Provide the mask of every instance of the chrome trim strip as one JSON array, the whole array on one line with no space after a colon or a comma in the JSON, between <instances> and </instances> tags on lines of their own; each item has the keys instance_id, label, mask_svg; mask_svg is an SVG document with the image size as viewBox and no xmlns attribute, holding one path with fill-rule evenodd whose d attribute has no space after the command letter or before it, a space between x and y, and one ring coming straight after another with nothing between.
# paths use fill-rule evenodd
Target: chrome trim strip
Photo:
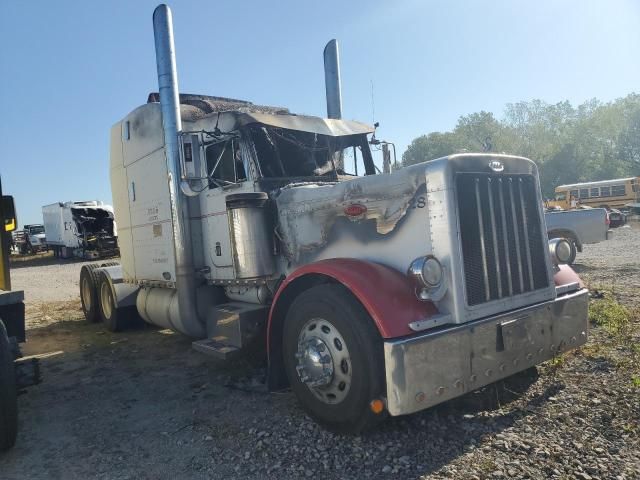
<instances>
[{"instance_id":1,"label":"chrome trim strip","mask_svg":"<svg viewBox=\"0 0 640 480\"><path fill-rule=\"evenodd\" d=\"M528 222L524 205L524 197L522 191L522 178L519 178L518 187L518 191L520 199L521 212L523 221L524 236L525 244L525 249L526 253L529 276L530 290L534 290L534 282L531 256L529 238L528 226Z\"/></svg>"},{"instance_id":2,"label":"chrome trim strip","mask_svg":"<svg viewBox=\"0 0 640 480\"><path fill-rule=\"evenodd\" d=\"M578 290L580 287L578 282L574 282L564 285L556 286L555 288L556 294L557 296L561 295Z\"/></svg>"},{"instance_id":3,"label":"chrome trim strip","mask_svg":"<svg viewBox=\"0 0 640 480\"><path fill-rule=\"evenodd\" d=\"M511 209L513 226L514 231L514 235L516 246L517 259L518 263L518 268L520 287L520 293L524 292L524 285L522 267L522 261L520 249L520 244L518 226L516 214L515 209L515 203L513 191L513 180L511 177L509 180L509 189L510 199L512 207Z\"/></svg>"},{"instance_id":4,"label":"chrome trim strip","mask_svg":"<svg viewBox=\"0 0 640 480\"><path fill-rule=\"evenodd\" d=\"M497 279L498 298L502 298L502 282L501 277L500 256L498 248L494 206L493 201L492 184L492 180L489 176L487 186L489 201L489 205L490 215L492 230L493 244L495 259L495 264Z\"/></svg>"},{"instance_id":5,"label":"chrome trim strip","mask_svg":"<svg viewBox=\"0 0 640 480\"><path fill-rule=\"evenodd\" d=\"M475 184L476 202L478 217L481 248L483 272L484 277L485 293L485 297L486 301L490 301L490 289L489 284L487 263L485 243L483 221L481 202L480 195L479 178L475 178Z\"/></svg>"},{"instance_id":6,"label":"chrome trim strip","mask_svg":"<svg viewBox=\"0 0 640 480\"><path fill-rule=\"evenodd\" d=\"M504 233L503 237L506 256L506 261L507 275L509 291L509 296L513 295L512 275L510 261L510 252L508 238L508 231L506 221L506 217L504 200L503 189L503 181L501 177L499 180L499 193L501 212L501 216L502 226Z\"/></svg>"},{"instance_id":7,"label":"chrome trim strip","mask_svg":"<svg viewBox=\"0 0 640 480\"><path fill-rule=\"evenodd\" d=\"M453 317L449 314L438 314L424 320L415 321L408 324L410 329L417 332L426 330L438 326L452 323Z\"/></svg>"}]
</instances>

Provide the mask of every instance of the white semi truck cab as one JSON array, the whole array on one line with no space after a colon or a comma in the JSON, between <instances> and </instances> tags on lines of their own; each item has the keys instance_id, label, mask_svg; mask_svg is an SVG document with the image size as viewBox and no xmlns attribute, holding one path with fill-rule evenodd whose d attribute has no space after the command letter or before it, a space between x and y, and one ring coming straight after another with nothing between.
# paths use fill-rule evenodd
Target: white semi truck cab
<instances>
[{"instance_id":1,"label":"white semi truck cab","mask_svg":"<svg viewBox=\"0 0 640 480\"><path fill-rule=\"evenodd\" d=\"M565 262L572 251L565 240L547 240L536 164L523 157L489 154L461 154L426 162L385 174L377 173L369 147L370 125L341 119L337 44L331 41L325 53L329 118L293 114L287 110L231 99L178 93L170 10L162 4L154 13L159 92L114 125L111 131L111 181L122 261L120 266L84 268L80 284L85 312L90 319L101 317L111 329L121 329L128 313L136 312L147 322L194 337L194 348L226 359L258 340L268 347L270 389L291 388L310 416L334 431L358 431L389 415L412 413L473 390L547 360L587 341L587 291ZM348 153L357 157L364 167L364 176L348 175L343 164Z\"/></svg>"}]
</instances>

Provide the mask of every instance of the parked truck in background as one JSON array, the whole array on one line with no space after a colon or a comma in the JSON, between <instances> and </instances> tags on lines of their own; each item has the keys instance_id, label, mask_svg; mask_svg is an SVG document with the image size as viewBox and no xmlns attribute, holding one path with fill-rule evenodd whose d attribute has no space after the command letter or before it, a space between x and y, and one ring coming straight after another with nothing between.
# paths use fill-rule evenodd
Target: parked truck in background
<instances>
[{"instance_id":1,"label":"parked truck in background","mask_svg":"<svg viewBox=\"0 0 640 480\"><path fill-rule=\"evenodd\" d=\"M39 383L40 379L38 363L36 359L21 359L19 344L25 341L25 316L24 295L23 291L11 290L11 285L9 263L9 254L11 242L11 234L17 226L17 219L12 196L2 196L2 186L0 182L0 451L7 450L15 444L18 430L18 404L17 399L18 393L26 387Z\"/></svg>"},{"instance_id":2,"label":"parked truck in background","mask_svg":"<svg viewBox=\"0 0 640 480\"><path fill-rule=\"evenodd\" d=\"M225 360L259 341L265 343L268 353L268 386L272 391L290 387L309 416L331 430L355 432L371 426L387 415L402 415L422 410L523 370L585 343L587 336L587 291L567 264L571 245L564 239L548 241L537 170L534 162L521 157L492 154L458 154L387 173L377 173L367 139L375 129L363 123L342 120L337 42L331 41L325 50L328 118L292 114L284 108L262 106L239 100L178 93L170 10L163 4L153 13L159 90L111 129L111 182L122 259L120 267L83 266L80 278L81 299L87 320L101 319L112 331L125 327L127 317L136 312L147 322L194 337L193 348ZM364 168L363 177L350 173L344 163L345 153L356 154Z\"/></svg>"},{"instance_id":3,"label":"parked truck in background","mask_svg":"<svg viewBox=\"0 0 640 480\"><path fill-rule=\"evenodd\" d=\"M23 226L23 230L12 232L12 237L14 245L18 252L23 255L39 253L48 250L45 229L42 224L30 224Z\"/></svg>"},{"instance_id":4,"label":"parked truck in background","mask_svg":"<svg viewBox=\"0 0 640 480\"><path fill-rule=\"evenodd\" d=\"M100 201L72 201L54 203L42 207L43 220L47 235L47 245L53 250L56 257L66 258L74 256L80 258L93 259L117 255L119 253L117 241L117 230L112 207Z\"/></svg>"},{"instance_id":5,"label":"parked truck in background","mask_svg":"<svg viewBox=\"0 0 640 480\"><path fill-rule=\"evenodd\" d=\"M549 238L564 238L570 241L572 245L572 253L568 263L572 264L575 260L577 252L582 252L584 245L596 243L612 238L613 232L609 227L610 225L609 216L607 210L603 208L585 208L576 210L562 211L549 211L545 213L545 220Z\"/></svg>"}]
</instances>

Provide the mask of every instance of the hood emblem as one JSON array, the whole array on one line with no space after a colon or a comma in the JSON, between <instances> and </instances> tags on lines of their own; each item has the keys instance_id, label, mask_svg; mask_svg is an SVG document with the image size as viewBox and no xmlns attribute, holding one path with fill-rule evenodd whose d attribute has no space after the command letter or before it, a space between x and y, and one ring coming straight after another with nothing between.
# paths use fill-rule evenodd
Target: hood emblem
<instances>
[{"instance_id":1,"label":"hood emblem","mask_svg":"<svg viewBox=\"0 0 640 480\"><path fill-rule=\"evenodd\" d=\"M503 163L497 160L493 160L489 162L488 166L495 172L501 172L505 169Z\"/></svg>"}]
</instances>

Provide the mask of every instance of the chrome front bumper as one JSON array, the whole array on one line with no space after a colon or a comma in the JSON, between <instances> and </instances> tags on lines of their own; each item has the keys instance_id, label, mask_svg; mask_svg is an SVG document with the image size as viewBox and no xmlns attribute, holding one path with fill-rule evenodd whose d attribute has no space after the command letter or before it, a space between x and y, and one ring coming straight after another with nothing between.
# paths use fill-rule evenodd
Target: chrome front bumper
<instances>
[{"instance_id":1,"label":"chrome front bumper","mask_svg":"<svg viewBox=\"0 0 640 480\"><path fill-rule=\"evenodd\" d=\"M560 353L586 343L588 330L588 290L582 289L559 297L554 300L451 328L408 338L385 341L384 346L387 392L387 409L391 415L409 414L459 396L548 360Z\"/></svg>"}]
</instances>

